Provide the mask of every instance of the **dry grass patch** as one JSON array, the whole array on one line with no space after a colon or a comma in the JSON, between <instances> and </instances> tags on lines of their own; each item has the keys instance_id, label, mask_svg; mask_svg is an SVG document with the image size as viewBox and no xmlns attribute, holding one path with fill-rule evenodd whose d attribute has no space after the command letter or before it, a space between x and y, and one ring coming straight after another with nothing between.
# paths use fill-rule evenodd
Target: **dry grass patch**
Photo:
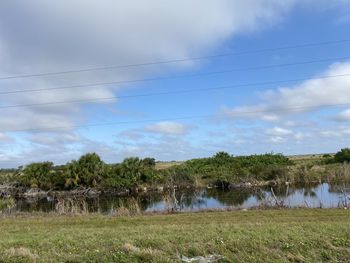
<instances>
[{"instance_id":1,"label":"dry grass patch","mask_svg":"<svg viewBox=\"0 0 350 263\"><path fill-rule=\"evenodd\" d=\"M36 260L38 257L36 254L32 253L30 249L25 247L21 247L15 248L16 247L12 247L5 252L5 253L8 258L12 259L16 258L19 260L18 258L27 259L31 261L32 262L36 262Z\"/></svg>"}]
</instances>

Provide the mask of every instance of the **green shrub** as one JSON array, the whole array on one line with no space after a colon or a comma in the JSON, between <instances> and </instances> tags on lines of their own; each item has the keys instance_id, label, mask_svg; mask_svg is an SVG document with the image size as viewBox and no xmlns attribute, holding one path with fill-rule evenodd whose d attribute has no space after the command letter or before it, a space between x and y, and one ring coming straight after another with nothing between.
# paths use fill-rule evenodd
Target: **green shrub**
<instances>
[{"instance_id":1,"label":"green shrub","mask_svg":"<svg viewBox=\"0 0 350 263\"><path fill-rule=\"evenodd\" d=\"M211 182L216 182L217 185L221 185L230 182L248 181L257 180L274 180L279 178L286 177L288 166L294 164L289 159L281 154L275 154L271 153L259 155L243 156L233 156L224 152L220 152L209 158L195 159L188 161L181 165L182 167L186 166L187 172L194 175L199 176L204 180Z\"/></svg>"},{"instance_id":2,"label":"green shrub","mask_svg":"<svg viewBox=\"0 0 350 263\"><path fill-rule=\"evenodd\" d=\"M107 168L106 165L96 153L89 153L80 157L78 161L72 161L66 165L65 174L65 183L66 187L74 187L79 186L92 187L96 187L103 179L105 177Z\"/></svg>"},{"instance_id":3,"label":"green shrub","mask_svg":"<svg viewBox=\"0 0 350 263\"><path fill-rule=\"evenodd\" d=\"M105 177L105 181L103 182L103 186L110 187L124 187L129 188L136 187L142 184L151 184L161 180L161 173L155 170L155 159L149 158L141 159L137 157L131 157L123 160L123 162L119 164L110 165L107 173Z\"/></svg>"},{"instance_id":4,"label":"green shrub","mask_svg":"<svg viewBox=\"0 0 350 263\"><path fill-rule=\"evenodd\" d=\"M334 157L334 161L340 163L346 162L350 162L350 148L343 148L345 149L341 149L341 151L337 152Z\"/></svg>"},{"instance_id":5,"label":"green shrub","mask_svg":"<svg viewBox=\"0 0 350 263\"><path fill-rule=\"evenodd\" d=\"M19 177L19 180L23 185L34 188L49 189L54 185L56 173L52 162L41 162L37 163L33 163L26 166L23 171Z\"/></svg>"}]
</instances>

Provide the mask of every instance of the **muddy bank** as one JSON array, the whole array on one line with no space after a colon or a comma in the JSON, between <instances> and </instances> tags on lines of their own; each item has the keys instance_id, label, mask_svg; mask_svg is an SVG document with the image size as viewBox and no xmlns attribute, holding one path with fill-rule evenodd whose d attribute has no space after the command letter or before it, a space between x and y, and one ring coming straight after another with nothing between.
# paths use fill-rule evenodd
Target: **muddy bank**
<instances>
[{"instance_id":1,"label":"muddy bank","mask_svg":"<svg viewBox=\"0 0 350 263\"><path fill-rule=\"evenodd\" d=\"M34 199L38 199L48 197L70 197L77 196L94 197L103 194L109 194L117 196L129 195L130 191L126 189L121 190L113 189L104 189L104 190L88 188L86 190L85 188L70 190L69 191L53 190L46 191L36 188L30 188L11 186L0 186L0 198L4 198L11 197L15 198Z\"/></svg>"},{"instance_id":2,"label":"muddy bank","mask_svg":"<svg viewBox=\"0 0 350 263\"><path fill-rule=\"evenodd\" d=\"M96 188L81 188L69 190L50 190L46 191L38 188L30 188L22 187L11 185L0 185L0 198L6 198L11 197L19 199L39 199L49 197L97 197L101 195L120 196L120 197L143 193L152 192L164 192L170 189L179 189L181 188L176 186L172 187L167 186L147 187L136 187L131 189L121 188L118 189L114 188L106 188L102 189ZM193 188L189 186L185 189Z\"/></svg>"}]
</instances>

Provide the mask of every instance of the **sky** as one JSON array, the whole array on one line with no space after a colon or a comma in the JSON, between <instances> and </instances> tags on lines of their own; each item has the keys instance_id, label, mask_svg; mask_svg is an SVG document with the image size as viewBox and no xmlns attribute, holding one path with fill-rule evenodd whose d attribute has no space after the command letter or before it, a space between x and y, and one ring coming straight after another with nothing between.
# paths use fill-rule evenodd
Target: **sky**
<instances>
[{"instance_id":1,"label":"sky","mask_svg":"<svg viewBox=\"0 0 350 263\"><path fill-rule=\"evenodd\" d=\"M30 1L6 0L0 2L0 167L7 168L35 162L51 160L60 165L89 152L97 152L107 163L119 162L129 156L152 157L162 161L181 160L210 156L219 151L226 151L234 155L256 154L269 152L282 153L286 155L335 152L350 145L350 0L344 0L189 0L152 0L146 1L128 0L66 0L56 1L36 0Z\"/></svg>"}]
</instances>

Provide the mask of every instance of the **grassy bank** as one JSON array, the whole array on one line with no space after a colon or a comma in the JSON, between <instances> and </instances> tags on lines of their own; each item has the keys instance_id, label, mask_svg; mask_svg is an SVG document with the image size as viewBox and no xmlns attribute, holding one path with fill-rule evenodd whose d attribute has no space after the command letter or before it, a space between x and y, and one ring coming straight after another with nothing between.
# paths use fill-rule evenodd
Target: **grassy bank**
<instances>
[{"instance_id":1,"label":"grassy bank","mask_svg":"<svg viewBox=\"0 0 350 263\"><path fill-rule=\"evenodd\" d=\"M0 219L0 262L178 262L177 253L192 256L218 254L225 256L224 262L350 262L350 211L346 210L271 210L269 211L252 211L197 213L169 215L159 215L135 217L118 217L88 216L74 217L64 216L56 217L52 215L41 216L35 215L11 217Z\"/></svg>"}]
</instances>

